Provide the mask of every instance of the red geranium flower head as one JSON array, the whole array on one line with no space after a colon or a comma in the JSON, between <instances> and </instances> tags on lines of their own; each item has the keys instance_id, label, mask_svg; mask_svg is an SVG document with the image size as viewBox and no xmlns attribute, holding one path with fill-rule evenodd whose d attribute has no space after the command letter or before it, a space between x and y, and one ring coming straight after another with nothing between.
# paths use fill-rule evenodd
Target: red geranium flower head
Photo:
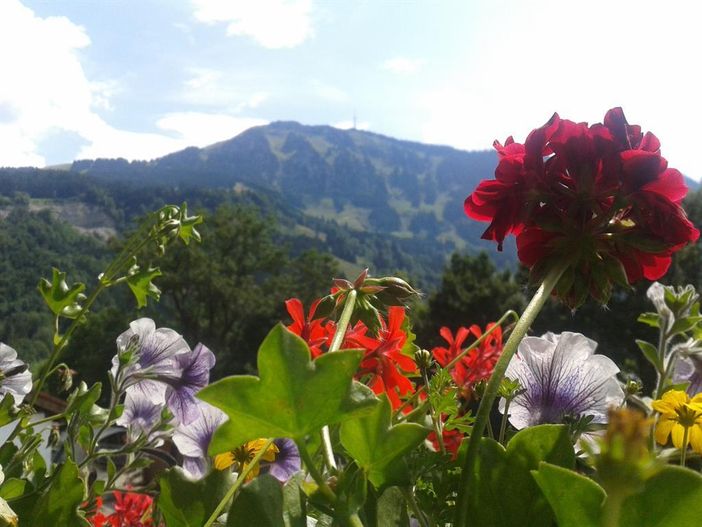
<instances>
[{"instance_id":1,"label":"red geranium flower head","mask_svg":"<svg viewBox=\"0 0 702 527\"><path fill-rule=\"evenodd\" d=\"M501 327L495 327L495 323L489 323L485 331L495 328L477 347L466 354L452 368L450 373L454 381L459 388L462 398L471 399L475 385L482 380L488 380L501 353L503 348ZM449 328L443 326L440 331L441 336L448 342L449 347L435 347L432 351L434 358L444 368L463 351L463 343L471 335L477 340L484 334L478 325L473 325L469 328L462 327L458 329L454 338Z\"/></svg>"},{"instance_id":2,"label":"red geranium flower head","mask_svg":"<svg viewBox=\"0 0 702 527\"><path fill-rule=\"evenodd\" d=\"M329 338L327 329L322 324L321 319L315 319L315 312L321 300L319 299L314 301L311 306L308 315L305 316L303 304L298 298L292 298L285 301L286 308L294 323L287 326L287 329L299 336L308 344L313 359L322 354L321 346L327 342Z\"/></svg>"},{"instance_id":3,"label":"red geranium flower head","mask_svg":"<svg viewBox=\"0 0 702 527\"><path fill-rule=\"evenodd\" d=\"M691 223L680 205L687 191L681 173L668 167L667 160L661 156L659 140L651 132L643 133L640 126L628 124L620 107L608 111L602 124L577 123L555 117L544 126L533 131L523 145L509 141L503 146L496 142L499 160L494 179L481 182L465 203L466 213L472 218L491 223L482 238L495 240L500 250L505 235L512 233L517 236L518 255L522 263L530 267L533 281L538 281L554 266L567 268L554 292L572 307L578 307L589 295L605 304L608 300L614 283L633 283L641 278L658 279L668 270L673 252L698 239L700 233Z\"/></svg>"},{"instance_id":4,"label":"red geranium flower head","mask_svg":"<svg viewBox=\"0 0 702 527\"><path fill-rule=\"evenodd\" d=\"M414 387L407 375L417 372L417 367L413 359L402 351L408 337L402 328L405 318L405 308L397 306L388 308L387 322L380 316L381 328L377 337L367 336L367 328L362 322L358 322L354 328L347 333L343 348L361 348L366 350L357 374L358 379L366 378L369 387L377 394L386 393L393 409L397 409L401 404L400 397L414 392Z\"/></svg>"}]
</instances>

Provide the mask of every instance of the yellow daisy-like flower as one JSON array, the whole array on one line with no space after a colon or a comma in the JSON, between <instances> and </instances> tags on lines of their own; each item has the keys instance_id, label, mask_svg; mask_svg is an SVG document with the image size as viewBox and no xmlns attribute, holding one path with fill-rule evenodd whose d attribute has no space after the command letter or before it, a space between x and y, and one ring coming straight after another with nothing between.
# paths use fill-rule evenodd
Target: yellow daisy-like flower
<instances>
[{"instance_id":1,"label":"yellow daisy-like flower","mask_svg":"<svg viewBox=\"0 0 702 527\"><path fill-rule=\"evenodd\" d=\"M652 402L653 409L661 414L655 427L655 439L660 444L666 444L670 435L673 445L677 448L685 450L689 444L697 453L702 453L702 392L691 398L683 390L668 390L661 398Z\"/></svg>"},{"instance_id":2,"label":"yellow daisy-like flower","mask_svg":"<svg viewBox=\"0 0 702 527\"><path fill-rule=\"evenodd\" d=\"M225 453L216 455L214 461L214 465L217 470L225 470L236 464L236 469L241 473L247 468L254 458L268 443L268 439L257 439L245 443L236 449ZM271 443L266 450L261 459L268 462L273 462L279 450L275 444ZM256 477L260 471L260 465L257 463L248 474L245 481L249 481Z\"/></svg>"}]
</instances>

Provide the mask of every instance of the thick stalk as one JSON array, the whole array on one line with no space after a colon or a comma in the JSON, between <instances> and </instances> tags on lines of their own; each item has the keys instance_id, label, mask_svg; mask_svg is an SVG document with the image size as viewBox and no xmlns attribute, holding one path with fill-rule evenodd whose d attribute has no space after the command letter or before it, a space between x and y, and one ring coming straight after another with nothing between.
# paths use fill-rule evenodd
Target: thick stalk
<instances>
[{"instance_id":1,"label":"thick stalk","mask_svg":"<svg viewBox=\"0 0 702 527\"><path fill-rule=\"evenodd\" d=\"M273 443L273 439L269 439L260 451L256 454L252 460L240 474L235 482L217 506L203 526L204 527L210 527L222 513L227 504L233 497L244 482L249 473L254 469Z\"/></svg>"},{"instance_id":2,"label":"thick stalk","mask_svg":"<svg viewBox=\"0 0 702 527\"><path fill-rule=\"evenodd\" d=\"M463 466L456 513L456 527L467 527L469 506L470 502L469 495L475 483L475 476L474 472L481 439L488 423L493 404L497 395L499 387L508 365L517 350L519 344L549 297L565 269L564 265L552 269L547 275L522 315L505 345L488 383L478 409L474 425L472 429L465 461Z\"/></svg>"},{"instance_id":3,"label":"thick stalk","mask_svg":"<svg viewBox=\"0 0 702 527\"><path fill-rule=\"evenodd\" d=\"M337 324L336 330L329 348L328 352L335 352L339 350L343 342L355 305L357 294L356 290L352 290L348 293L343 310ZM329 469L336 470L337 468L332 447L329 427L325 425L322 429L321 434L324 458L325 462Z\"/></svg>"}]
</instances>

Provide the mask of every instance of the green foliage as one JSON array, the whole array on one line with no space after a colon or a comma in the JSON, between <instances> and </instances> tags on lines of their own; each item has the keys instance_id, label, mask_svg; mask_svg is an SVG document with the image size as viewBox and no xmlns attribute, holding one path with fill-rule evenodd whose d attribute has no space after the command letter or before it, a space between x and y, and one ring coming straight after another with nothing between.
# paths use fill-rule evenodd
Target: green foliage
<instances>
[{"instance_id":1,"label":"green foliage","mask_svg":"<svg viewBox=\"0 0 702 527\"><path fill-rule=\"evenodd\" d=\"M508 527L516 525L542 526L547 527L553 523L553 513L531 474L544 461L567 468L574 468L575 456L567 427L559 425L541 425L522 430L512 437L506 449L492 439L482 437L477 467L477 488L470 493L470 516L477 524L495 527Z\"/></svg>"},{"instance_id":2,"label":"green foliage","mask_svg":"<svg viewBox=\"0 0 702 527\"><path fill-rule=\"evenodd\" d=\"M605 498L605 491L591 479L566 468L544 462L539 464L539 469L531 472L533 476L552 508L559 527L599 527L601 518L601 508Z\"/></svg>"},{"instance_id":3,"label":"green foliage","mask_svg":"<svg viewBox=\"0 0 702 527\"><path fill-rule=\"evenodd\" d=\"M51 283L45 279L41 279L38 286L40 292L51 311L57 316L63 316L67 318L75 318L79 313L81 309L80 303L86 298L83 292L85 289L85 284L81 283L77 283L69 287L66 282L66 273L62 273L57 269L53 267Z\"/></svg>"},{"instance_id":4,"label":"green foliage","mask_svg":"<svg viewBox=\"0 0 702 527\"><path fill-rule=\"evenodd\" d=\"M165 471L159 479L160 491L158 501L158 507L165 519L168 527L202 527L224 497L235 479L229 471L213 471L204 478L198 481L191 480L180 467L176 467Z\"/></svg>"},{"instance_id":5,"label":"green foliage","mask_svg":"<svg viewBox=\"0 0 702 527\"><path fill-rule=\"evenodd\" d=\"M387 397L383 396L379 402L368 415L352 418L342 423L340 431L340 441L350 455L366 473L369 481L377 488L392 485L405 485L410 483L409 472L403 456L421 443L429 431L418 424L411 423L391 424L391 408Z\"/></svg>"},{"instance_id":6,"label":"green foliage","mask_svg":"<svg viewBox=\"0 0 702 527\"><path fill-rule=\"evenodd\" d=\"M139 308L143 307L147 305L147 298L151 297L156 301L160 300L161 290L151 281L155 278L163 274L158 268L152 268L142 269L135 263L129 270L127 276L127 284L135 297Z\"/></svg>"},{"instance_id":7,"label":"green foliage","mask_svg":"<svg viewBox=\"0 0 702 527\"><path fill-rule=\"evenodd\" d=\"M698 473L682 467L666 466L653 476L647 480L642 491L635 494L624 501L621 510L620 527L676 527L697 525L702 514L702 476Z\"/></svg>"},{"instance_id":8,"label":"green foliage","mask_svg":"<svg viewBox=\"0 0 702 527\"><path fill-rule=\"evenodd\" d=\"M318 431L322 426L344 421L360 413L367 413L378 403L370 389L352 380L362 356L362 351L349 350L326 354L311 362L307 343L278 324L269 334L261 345L258 355L258 369L260 377L248 376L230 376L206 387L197 394L199 398L223 410L230 419L217 430L210 445L210 455L232 450L247 441L263 437L289 437L299 441L309 434Z\"/></svg>"},{"instance_id":9,"label":"green foliage","mask_svg":"<svg viewBox=\"0 0 702 527\"><path fill-rule=\"evenodd\" d=\"M62 525L80 527L89 525L82 512L78 510L85 497L85 484L81 478L78 467L74 462L69 460L60 467L52 485L47 490L31 508L31 517L20 515L21 524L34 525Z\"/></svg>"},{"instance_id":10,"label":"green foliage","mask_svg":"<svg viewBox=\"0 0 702 527\"><path fill-rule=\"evenodd\" d=\"M244 485L235 499L229 511L226 526L231 527L245 527L254 525L262 527L289 527L284 520L284 506L283 485L272 476L265 474ZM297 520L293 525L301 523ZM306 522L301 524L306 525Z\"/></svg>"}]
</instances>

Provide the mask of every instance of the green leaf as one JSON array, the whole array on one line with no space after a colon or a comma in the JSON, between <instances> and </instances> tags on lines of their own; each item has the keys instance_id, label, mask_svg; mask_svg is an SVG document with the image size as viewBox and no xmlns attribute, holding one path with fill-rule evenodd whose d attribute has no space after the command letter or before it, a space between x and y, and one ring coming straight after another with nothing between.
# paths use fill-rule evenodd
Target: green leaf
<instances>
[{"instance_id":1,"label":"green leaf","mask_svg":"<svg viewBox=\"0 0 702 527\"><path fill-rule=\"evenodd\" d=\"M20 414L15 410L14 405L14 397L9 393L5 394L5 395L0 403L0 427L4 426L15 420Z\"/></svg>"},{"instance_id":2,"label":"green leaf","mask_svg":"<svg viewBox=\"0 0 702 527\"><path fill-rule=\"evenodd\" d=\"M189 244L191 239L194 239L198 242L202 241L199 233L194 227L204 222L202 215L190 216L187 215L187 204L183 203L180 208L180 228L178 232L178 235L185 245Z\"/></svg>"},{"instance_id":3,"label":"green leaf","mask_svg":"<svg viewBox=\"0 0 702 527\"><path fill-rule=\"evenodd\" d=\"M20 515L21 525L51 526L56 525L78 527L84 526L89 527L90 525L79 509L85 498L85 483L80 477L79 469L73 461L68 460L59 469L47 491L34 503L31 521L25 521L24 517Z\"/></svg>"},{"instance_id":4,"label":"green leaf","mask_svg":"<svg viewBox=\"0 0 702 527\"><path fill-rule=\"evenodd\" d=\"M77 414L81 417L84 417L90 414L94 404L97 402L101 394L101 383L95 383L88 389L86 382L81 382L77 388L70 394L67 400L67 406L64 412L67 415Z\"/></svg>"},{"instance_id":5,"label":"green leaf","mask_svg":"<svg viewBox=\"0 0 702 527\"><path fill-rule=\"evenodd\" d=\"M620 520L620 527L671 527L694 526L699 525L702 517L702 476L694 471L682 467L666 466L659 472L647 480L642 491L626 499L623 503Z\"/></svg>"},{"instance_id":6,"label":"green leaf","mask_svg":"<svg viewBox=\"0 0 702 527\"><path fill-rule=\"evenodd\" d=\"M477 484L475 491L470 494L470 515L476 525L488 525L496 527L512 527L516 525L528 525L532 527L550 527L554 521L553 512L531 474L544 461L567 468L572 468L575 463L575 455L567 427L562 425L541 425L520 430L508 443L506 450L494 440L487 438L481 439L480 452L476 468Z\"/></svg>"},{"instance_id":7,"label":"green leaf","mask_svg":"<svg viewBox=\"0 0 702 527\"><path fill-rule=\"evenodd\" d=\"M559 527L600 527L601 508L606 495L604 489L592 480L571 470L547 463L541 462L538 470L532 472L533 476L553 510Z\"/></svg>"},{"instance_id":8,"label":"green leaf","mask_svg":"<svg viewBox=\"0 0 702 527\"><path fill-rule=\"evenodd\" d=\"M676 320L672 326L669 332L670 335L675 335L687 332L694 328L702 320L702 316L687 316Z\"/></svg>"},{"instance_id":9,"label":"green leaf","mask_svg":"<svg viewBox=\"0 0 702 527\"><path fill-rule=\"evenodd\" d=\"M201 527L206 521L226 494L227 490L234 482L234 477L230 471L213 471L204 478L197 481L191 480L180 467L174 467L165 471L159 479L160 492L157 503L157 507L163 515L168 527Z\"/></svg>"},{"instance_id":10,"label":"green leaf","mask_svg":"<svg viewBox=\"0 0 702 527\"><path fill-rule=\"evenodd\" d=\"M142 269L135 263L129 270L127 276L127 283L135 297L139 308L147 306L147 299L150 297L156 301L160 300L161 290L151 281L162 274L159 268L154 268Z\"/></svg>"},{"instance_id":11,"label":"green leaf","mask_svg":"<svg viewBox=\"0 0 702 527\"><path fill-rule=\"evenodd\" d=\"M302 487L305 480L305 474L301 471L291 477L285 484L283 488L283 518L285 527L307 527L307 522L306 517L307 517L305 496Z\"/></svg>"},{"instance_id":12,"label":"green leaf","mask_svg":"<svg viewBox=\"0 0 702 527\"><path fill-rule=\"evenodd\" d=\"M660 328L660 323L661 317L656 313L650 312L641 314L638 318L637 321L647 325L654 328Z\"/></svg>"},{"instance_id":13,"label":"green leaf","mask_svg":"<svg viewBox=\"0 0 702 527\"><path fill-rule=\"evenodd\" d=\"M340 427L340 441L349 454L367 474L370 481L377 488L387 485L397 485L410 483L407 468L402 456L420 444L429 432L420 425L412 423L402 423L392 427L391 421L392 411L387 397L383 396L370 414L345 421Z\"/></svg>"},{"instance_id":14,"label":"green leaf","mask_svg":"<svg viewBox=\"0 0 702 527\"><path fill-rule=\"evenodd\" d=\"M238 495L233 502L228 514L226 527L247 527L251 526L262 527L286 527L283 518L283 493L282 484L271 475L265 473L242 487Z\"/></svg>"},{"instance_id":15,"label":"green leaf","mask_svg":"<svg viewBox=\"0 0 702 527\"><path fill-rule=\"evenodd\" d=\"M215 433L209 448L210 455L229 451L249 440L265 437L288 437L300 442L306 435L317 431L325 425L334 424L371 410L378 402L370 389L352 380L363 354L361 350L347 350L328 353L311 362L309 349L304 341L279 324L266 337L258 352L258 369L260 377L240 375L228 377L206 387L196 394L199 398L223 410L230 418Z\"/></svg>"},{"instance_id":16,"label":"green leaf","mask_svg":"<svg viewBox=\"0 0 702 527\"><path fill-rule=\"evenodd\" d=\"M84 283L77 283L70 287L66 283L66 273L62 273L58 269L52 268L52 282L42 278L39 283L38 288L48 306L55 315L73 319L77 317L81 310L81 303L86 297L82 293L85 289Z\"/></svg>"},{"instance_id":17,"label":"green leaf","mask_svg":"<svg viewBox=\"0 0 702 527\"><path fill-rule=\"evenodd\" d=\"M407 505L401 489L397 487L388 487L377 497L371 492L364 508L364 524L367 527L406 527L409 523L409 518L407 512Z\"/></svg>"},{"instance_id":18,"label":"green leaf","mask_svg":"<svg viewBox=\"0 0 702 527\"><path fill-rule=\"evenodd\" d=\"M0 487L0 498L11 501L20 497L24 494L28 484L27 480L15 478L8 478Z\"/></svg>"},{"instance_id":19,"label":"green leaf","mask_svg":"<svg viewBox=\"0 0 702 527\"><path fill-rule=\"evenodd\" d=\"M662 372L664 368L661 358L659 357L657 348L652 344L646 341L640 340L638 339L635 341L643 353L645 358L655 367L657 372Z\"/></svg>"}]
</instances>

